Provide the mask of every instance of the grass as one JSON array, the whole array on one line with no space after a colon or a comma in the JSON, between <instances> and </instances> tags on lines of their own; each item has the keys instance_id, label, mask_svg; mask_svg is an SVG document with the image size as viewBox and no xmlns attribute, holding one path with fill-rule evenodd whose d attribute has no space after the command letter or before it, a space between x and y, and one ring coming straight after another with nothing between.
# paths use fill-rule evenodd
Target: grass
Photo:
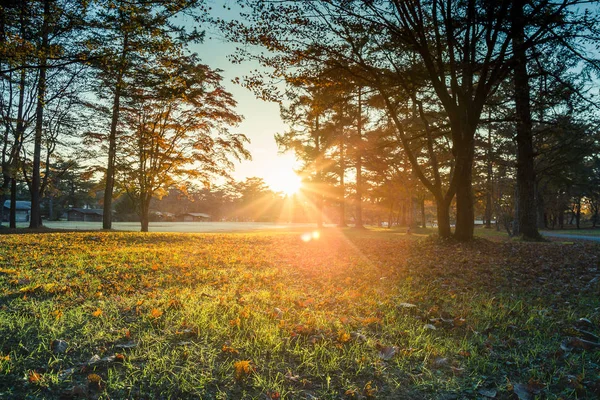
<instances>
[{"instance_id":1,"label":"grass","mask_svg":"<svg viewBox=\"0 0 600 400\"><path fill-rule=\"evenodd\" d=\"M381 230L366 231L328 229L302 240L298 232L217 234L61 233L0 236L0 398L212 398L301 399L380 398L416 399L425 398L528 398L596 398L600 393L600 352L595 344L600 320L598 269L599 246L587 243L564 245L556 243L533 244L513 242L494 243L481 239L466 245Z\"/></svg>"},{"instance_id":2,"label":"grass","mask_svg":"<svg viewBox=\"0 0 600 400\"><path fill-rule=\"evenodd\" d=\"M600 229L584 228L580 229L568 229L562 230L558 229L554 230L542 230L542 232L554 233L559 234L577 235L588 236L600 236Z\"/></svg>"}]
</instances>

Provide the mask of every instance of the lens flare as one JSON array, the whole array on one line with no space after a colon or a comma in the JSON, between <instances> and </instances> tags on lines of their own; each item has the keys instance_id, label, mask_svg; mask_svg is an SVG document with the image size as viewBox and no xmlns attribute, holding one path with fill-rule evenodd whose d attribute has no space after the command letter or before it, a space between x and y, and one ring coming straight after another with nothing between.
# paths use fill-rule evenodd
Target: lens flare
<instances>
[{"instance_id":1,"label":"lens flare","mask_svg":"<svg viewBox=\"0 0 600 400\"><path fill-rule=\"evenodd\" d=\"M300 237L302 241L307 242L311 241L312 240L318 240L320 237L320 232L318 231L312 231L314 232L309 232L303 233Z\"/></svg>"}]
</instances>

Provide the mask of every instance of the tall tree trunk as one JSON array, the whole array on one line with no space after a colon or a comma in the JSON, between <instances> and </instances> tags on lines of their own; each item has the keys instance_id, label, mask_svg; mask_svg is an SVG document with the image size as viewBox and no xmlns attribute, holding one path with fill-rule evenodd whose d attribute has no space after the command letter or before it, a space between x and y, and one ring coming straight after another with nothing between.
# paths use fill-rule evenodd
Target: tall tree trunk
<instances>
[{"instance_id":1,"label":"tall tree trunk","mask_svg":"<svg viewBox=\"0 0 600 400\"><path fill-rule=\"evenodd\" d=\"M345 139L343 126L344 125L340 124L340 173L340 177L339 212L340 212L339 227L346 227L345 204L345 172L346 168L345 159Z\"/></svg>"},{"instance_id":2,"label":"tall tree trunk","mask_svg":"<svg viewBox=\"0 0 600 400\"><path fill-rule=\"evenodd\" d=\"M121 54L119 60L119 70L116 79L115 90L113 100L111 123L109 138L108 158L105 179L105 188L103 202L103 229L112 229L112 206L115 178L115 166L117 145L116 142L116 135L119 119L120 105L120 101L125 71L125 61L128 50L128 35L126 31L123 41L123 46L121 50Z\"/></svg>"},{"instance_id":3,"label":"tall tree trunk","mask_svg":"<svg viewBox=\"0 0 600 400\"><path fill-rule=\"evenodd\" d=\"M12 163L10 173L11 197L11 203L9 217L9 226L12 228L16 228L16 199L17 177L19 169L20 154L23 142L25 129L24 118L24 106L26 75L25 69L21 69L20 75L19 90L20 90L18 107L17 112L17 123L11 155L11 161ZM21 23L24 27L24 10L22 7L21 14ZM23 26L22 31L22 35L25 29Z\"/></svg>"},{"instance_id":4,"label":"tall tree trunk","mask_svg":"<svg viewBox=\"0 0 600 400\"><path fill-rule=\"evenodd\" d=\"M16 178L12 178L11 181L11 192L10 199L11 199L9 219L9 227L13 229L17 228L16 227L16 201L17 183ZM31 218L31 212L30 214L30 220Z\"/></svg>"},{"instance_id":5,"label":"tall tree trunk","mask_svg":"<svg viewBox=\"0 0 600 400\"><path fill-rule=\"evenodd\" d=\"M0 214L0 227L3 223L5 218L5 203L7 199L7 195L9 192L9 188L11 179L9 174L4 175L3 173L3 181L1 191L2 189L2 194L0 198L1 202L0 206L2 207Z\"/></svg>"},{"instance_id":6,"label":"tall tree trunk","mask_svg":"<svg viewBox=\"0 0 600 400\"><path fill-rule=\"evenodd\" d=\"M535 193L536 191L535 199L536 199L537 227L542 227L547 228L547 223L545 215L545 206L543 194L543 190L540 186L540 183L536 182Z\"/></svg>"},{"instance_id":7,"label":"tall tree trunk","mask_svg":"<svg viewBox=\"0 0 600 400\"><path fill-rule=\"evenodd\" d=\"M11 161L9 153L8 155L9 136L10 130L8 126L4 133L2 149L2 184L0 198L0 226L2 226L5 218L5 203L9 190L11 175Z\"/></svg>"},{"instance_id":8,"label":"tall tree trunk","mask_svg":"<svg viewBox=\"0 0 600 400\"><path fill-rule=\"evenodd\" d=\"M487 151L487 177L486 194L485 217L485 228L491 229L492 212L493 194L493 179L492 156L492 133L491 124L488 124Z\"/></svg>"},{"instance_id":9,"label":"tall tree trunk","mask_svg":"<svg viewBox=\"0 0 600 400\"><path fill-rule=\"evenodd\" d=\"M442 238L447 238L451 236L450 218L449 205L450 204L443 199L437 198L436 199L437 215L438 231L438 235Z\"/></svg>"},{"instance_id":10,"label":"tall tree trunk","mask_svg":"<svg viewBox=\"0 0 600 400\"><path fill-rule=\"evenodd\" d=\"M400 200L398 214L399 220L398 224L401 226L406 226L406 213L405 208L406 208L405 204L405 200L404 198Z\"/></svg>"},{"instance_id":11,"label":"tall tree trunk","mask_svg":"<svg viewBox=\"0 0 600 400\"><path fill-rule=\"evenodd\" d=\"M472 137L468 136L466 140L458 146L456 153L456 161L454 174L456 175L456 207L457 211L456 222L455 238L460 241L469 241L473 239L474 227L474 215L472 183L472 169L474 152L472 143Z\"/></svg>"},{"instance_id":12,"label":"tall tree trunk","mask_svg":"<svg viewBox=\"0 0 600 400\"><path fill-rule=\"evenodd\" d=\"M530 101L530 93L529 78L527 70L527 57L524 43L525 39L524 27L525 23L523 10L525 6L526 0L513 0L511 16L512 20L512 28L513 64L514 94L516 114L517 168L517 188L519 194L517 208L517 227L515 234L520 235L527 240L542 240L537 228L535 193L535 177L533 140Z\"/></svg>"},{"instance_id":13,"label":"tall tree trunk","mask_svg":"<svg viewBox=\"0 0 600 400\"><path fill-rule=\"evenodd\" d=\"M558 218L558 224L560 230L564 229L564 209L560 208L562 209L559 209Z\"/></svg>"},{"instance_id":14,"label":"tall tree trunk","mask_svg":"<svg viewBox=\"0 0 600 400\"><path fill-rule=\"evenodd\" d=\"M417 199L414 197L410 197L408 205L409 215L409 226L412 228L416 228L418 224L417 219Z\"/></svg>"},{"instance_id":15,"label":"tall tree trunk","mask_svg":"<svg viewBox=\"0 0 600 400\"><path fill-rule=\"evenodd\" d=\"M420 200L420 205L422 228L426 228L427 226L426 222L425 205L425 200L426 199L422 198Z\"/></svg>"},{"instance_id":16,"label":"tall tree trunk","mask_svg":"<svg viewBox=\"0 0 600 400\"><path fill-rule=\"evenodd\" d=\"M141 228L141 232L148 232L149 228L149 201L146 200L147 195L141 194L140 197L140 216Z\"/></svg>"},{"instance_id":17,"label":"tall tree trunk","mask_svg":"<svg viewBox=\"0 0 600 400\"><path fill-rule=\"evenodd\" d=\"M6 158L8 150L9 140L8 135L9 131L7 130L4 138L2 170L3 177L1 202L2 206L2 211L0 221L0 226L4 220L8 219L10 227L10 210L8 218L6 218L4 210L4 205L7 198L11 198L9 189L19 170L19 157L23 139L24 129L23 113L25 93L26 75L26 69L22 68L19 74L19 93L17 109L17 124L9 156ZM25 19L26 13L26 2L22 0L21 4L19 17L20 25L20 33L22 38L26 38L27 34ZM12 225L16 226L16 220Z\"/></svg>"},{"instance_id":18,"label":"tall tree trunk","mask_svg":"<svg viewBox=\"0 0 600 400\"><path fill-rule=\"evenodd\" d=\"M29 227L33 229L38 228L42 226L41 215L41 198L40 194L41 178L40 174L41 154L43 127L43 117L45 105L47 63L49 30L50 6L50 0L44 0L44 10L42 30L42 39L40 55L38 87L36 113L36 119L34 139L33 167L31 185L31 215Z\"/></svg>"},{"instance_id":19,"label":"tall tree trunk","mask_svg":"<svg viewBox=\"0 0 600 400\"><path fill-rule=\"evenodd\" d=\"M390 204L388 218L388 229L392 229L391 228L393 224L393 218L394 212L393 214L394 208L394 202L390 200Z\"/></svg>"},{"instance_id":20,"label":"tall tree trunk","mask_svg":"<svg viewBox=\"0 0 600 400\"><path fill-rule=\"evenodd\" d=\"M355 228L363 228L362 207L362 189L363 185L362 172L362 147L363 143L362 136L362 87L358 86L358 108L357 131L356 160L356 205Z\"/></svg>"},{"instance_id":21,"label":"tall tree trunk","mask_svg":"<svg viewBox=\"0 0 600 400\"><path fill-rule=\"evenodd\" d=\"M315 148L317 156L316 165L316 174L317 182L316 193L317 201L316 199L317 217L317 228L323 228L323 205L324 201L323 188L322 170L321 159L322 158L320 145L319 118L318 113L315 118Z\"/></svg>"},{"instance_id":22,"label":"tall tree trunk","mask_svg":"<svg viewBox=\"0 0 600 400\"><path fill-rule=\"evenodd\" d=\"M579 229L580 229L581 211L581 198L578 198L577 200L575 218L576 224L576 228Z\"/></svg>"}]
</instances>

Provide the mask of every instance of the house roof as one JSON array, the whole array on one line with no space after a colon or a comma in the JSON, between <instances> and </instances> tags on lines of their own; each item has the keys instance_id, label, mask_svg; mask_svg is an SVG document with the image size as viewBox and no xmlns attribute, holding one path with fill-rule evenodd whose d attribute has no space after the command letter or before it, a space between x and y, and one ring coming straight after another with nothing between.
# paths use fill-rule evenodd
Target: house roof
<instances>
[{"instance_id":1,"label":"house roof","mask_svg":"<svg viewBox=\"0 0 600 400\"><path fill-rule=\"evenodd\" d=\"M103 215L103 209L95 209L77 208L72 208L66 211L67 212L73 212L71 211L79 212L84 214L88 214Z\"/></svg>"},{"instance_id":2,"label":"house roof","mask_svg":"<svg viewBox=\"0 0 600 400\"><path fill-rule=\"evenodd\" d=\"M203 213L186 213L182 215L189 215L195 217L211 218L210 217L210 215Z\"/></svg>"},{"instance_id":3,"label":"house roof","mask_svg":"<svg viewBox=\"0 0 600 400\"><path fill-rule=\"evenodd\" d=\"M29 201L16 201L16 210L31 210L31 202ZM10 208L11 206L11 202L10 200L6 200L4 203L4 207L6 208Z\"/></svg>"},{"instance_id":4,"label":"house roof","mask_svg":"<svg viewBox=\"0 0 600 400\"><path fill-rule=\"evenodd\" d=\"M175 214L173 213L162 211L155 211L151 210L150 213L157 215L164 216L175 216Z\"/></svg>"}]
</instances>

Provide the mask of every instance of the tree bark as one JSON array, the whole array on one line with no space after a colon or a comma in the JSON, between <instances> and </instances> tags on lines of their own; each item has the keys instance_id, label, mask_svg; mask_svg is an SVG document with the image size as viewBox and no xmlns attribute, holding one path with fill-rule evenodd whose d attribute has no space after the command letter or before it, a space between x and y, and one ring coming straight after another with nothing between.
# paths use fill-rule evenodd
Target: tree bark
<instances>
[{"instance_id":1,"label":"tree bark","mask_svg":"<svg viewBox=\"0 0 600 400\"><path fill-rule=\"evenodd\" d=\"M558 216L558 223L559 229L564 229L564 211L563 209L559 209Z\"/></svg>"},{"instance_id":2,"label":"tree bark","mask_svg":"<svg viewBox=\"0 0 600 400\"><path fill-rule=\"evenodd\" d=\"M449 206L448 202L447 202L442 199L437 199L436 197L437 215L438 229L438 233L441 238L449 238L451 235L450 219Z\"/></svg>"},{"instance_id":3,"label":"tree bark","mask_svg":"<svg viewBox=\"0 0 600 400\"><path fill-rule=\"evenodd\" d=\"M542 240L537 228L537 221L535 195L535 177L533 140L530 101L530 93L529 78L527 68L527 57L524 43L525 39L524 27L525 23L523 10L526 2L522 0L513 0L511 16L512 24L513 67L514 91L516 114L517 168L517 190L519 194L517 208L517 227L515 235L522 235L523 239L530 240Z\"/></svg>"},{"instance_id":4,"label":"tree bark","mask_svg":"<svg viewBox=\"0 0 600 400\"><path fill-rule=\"evenodd\" d=\"M394 207L394 203L390 201L390 205L388 217L388 229L392 229L391 228L393 224Z\"/></svg>"},{"instance_id":5,"label":"tree bark","mask_svg":"<svg viewBox=\"0 0 600 400\"><path fill-rule=\"evenodd\" d=\"M578 198L577 200L575 218L576 224L576 228L579 229L580 229L581 211L581 198Z\"/></svg>"},{"instance_id":6,"label":"tree bark","mask_svg":"<svg viewBox=\"0 0 600 400\"><path fill-rule=\"evenodd\" d=\"M103 202L103 229L112 229L112 204L114 188L115 176L116 146L116 135L119 118L120 104L121 93L122 89L125 70L125 60L128 50L128 35L126 31L123 41L123 45L119 61L120 68L117 77L113 99L113 103L109 139L108 157L105 181L105 188Z\"/></svg>"},{"instance_id":7,"label":"tree bark","mask_svg":"<svg viewBox=\"0 0 600 400\"><path fill-rule=\"evenodd\" d=\"M358 91L358 109L357 130L356 161L356 205L355 228L363 228L362 209L362 188L363 184L362 179L362 88L360 85Z\"/></svg>"},{"instance_id":8,"label":"tree bark","mask_svg":"<svg viewBox=\"0 0 600 400\"><path fill-rule=\"evenodd\" d=\"M406 207L405 203L406 201L407 200L403 199L400 201L400 205L398 213L399 219L399 225L402 226L406 226L407 222L406 217Z\"/></svg>"},{"instance_id":9,"label":"tree bark","mask_svg":"<svg viewBox=\"0 0 600 400\"><path fill-rule=\"evenodd\" d=\"M4 209L5 209L4 205L7 198L7 193L9 193L9 188L11 179L9 175L7 174L3 176L3 181L1 190L2 192L0 199L1 199L1 203L0 205L2 208L0 214L0 226L2 226L4 221L5 215Z\"/></svg>"},{"instance_id":10,"label":"tree bark","mask_svg":"<svg viewBox=\"0 0 600 400\"><path fill-rule=\"evenodd\" d=\"M316 193L317 201L316 199L317 217L317 226L319 229L323 227L323 205L324 201L323 190L322 183L323 185L322 172L321 168L322 168L320 160L322 156L320 147L319 118L318 113L315 118L315 148L317 156L316 169L316 176L317 182Z\"/></svg>"},{"instance_id":11,"label":"tree bark","mask_svg":"<svg viewBox=\"0 0 600 400\"><path fill-rule=\"evenodd\" d=\"M422 228L426 228L426 223L425 204L425 199L423 198L420 199L420 204Z\"/></svg>"},{"instance_id":12,"label":"tree bark","mask_svg":"<svg viewBox=\"0 0 600 400\"><path fill-rule=\"evenodd\" d=\"M545 212L545 206L543 194L543 189L540 188L540 183L536 183L535 191L536 193L535 197L536 201L537 225L539 227L543 227L547 228L547 224Z\"/></svg>"},{"instance_id":13,"label":"tree bark","mask_svg":"<svg viewBox=\"0 0 600 400\"><path fill-rule=\"evenodd\" d=\"M140 216L141 228L141 232L148 232L149 228L149 201L146 201L145 197L147 196L143 195L143 193L140 197Z\"/></svg>"},{"instance_id":14,"label":"tree bark","mask_svg":"<svg viewBox=\"0 0 600 400\"><path fill-rule=\"evenodd\" d=\"M456 174L456 208L457 212L456 221L456 229L454 235L457 240L462 241L469 241L473 239L474 227L474 209L473 205L474 201L472 189L472 168L474 153L473 145L469 143L472 139L465 141L468 143L461 143L458 147L456 153L456 164L454 174Z\"/></svg>"},{"instance_id":15,"label":"tree bark","mask_svg":"<svg viewBox=\"0 0 600 400\"><path fill-rule=\"evenodd\" d=\"M340 212L339 227L346 227L345 204L345 172L346 168L345 157L345 139L343 126L344 125L340 124L340 173L340 177L339 212Z\"/></svg>"},{"instance_id":16,"label":"tree bark","mask_svg":"<svg viewBox=\"0 0 600 400\"><path fill-rule=\"evenodd\" d=\"M11 180L11 193L10 197L11 201L9 219L9 227L13 229L17 228L16 227L16 197L17 183L16 178L13 177ZM30 220L31 218L31 213L30 215Z\"/></svg>"},{"instance_id":17,"label":"tree bark","mask_svg":"<svg viewBox=\"0 0 600 400\"><path fill-rule=\"evenodd\" d=\"M492 134L491 123L488 127L487 148L487 176L486 195L485 218L485 228L491 229L493 194L493 179L492 156Z\"/></svg>"},{"instance_id":18,"label":"tree bark","mask_svg":"<svg viewBox=\"0 0 600 400\"><path fill-rule=\"evenodd\" d=\"M50 0L44 0L44 10L42 30L41 56L39 68L38 90L37 95L36 118L34 141L33 166L31 185L31 214L29 228L34 229L42 226L41 215L41 201L40 190L41 178L40 174L41 154L43 127L43 117L45 105L46 83L47 56L49 32L50 4Z\"/></svg>"}]
</instances>

